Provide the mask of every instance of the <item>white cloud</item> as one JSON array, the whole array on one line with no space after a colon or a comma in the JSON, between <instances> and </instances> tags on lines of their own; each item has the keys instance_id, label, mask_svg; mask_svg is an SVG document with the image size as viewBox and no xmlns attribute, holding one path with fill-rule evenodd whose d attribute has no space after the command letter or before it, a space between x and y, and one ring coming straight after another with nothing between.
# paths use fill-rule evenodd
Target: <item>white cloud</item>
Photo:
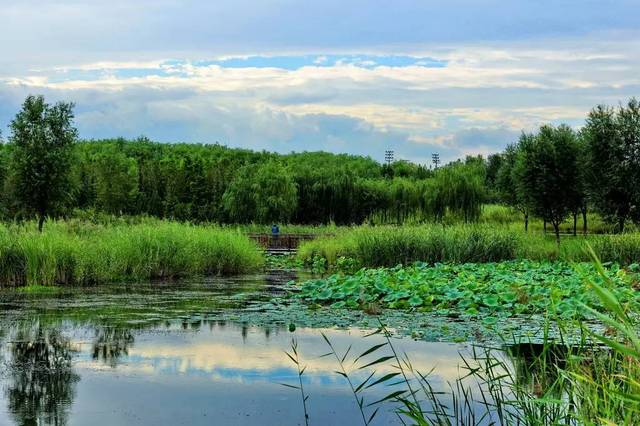
<instances>
[{"instance_id":1,"label":"white cloud","mask_svg":"<svg viewBox=\"0 0 640 426\"><path fill-rule=\"evenodd\" d=\"M209 55L203 50L171 52L164 49L133 54L124 52L102 53L97 61L90 53L66 62L64 58L33 71L15 66L0 71L0 122L7 124L25 94L42 92L52 99L69 99L78 103L78 123L84 137L137 136L144 133L155 139L230 143L235 146L285 151L319 149L367 154L379 158L387 147L410 159L428 158L431 150L441 150L443 158L497 151L523 130L531 130L546 122L580 125L589 109L601 101L612 104L640 93L640 39L636 32L596 33L588 36L512 41L445 43L436 47L429 43L365 49L351 52L351 60L326 67L330 50L307 50L299 53L316 56L308 65L293 69L270 67L226 67L219 64L201 65L196 59L249 58L241 52ZM352 59L370 54L390 54L400 51L412 56L433 58L447 63L445 67L391 66Z\"/></svg>"}]
</instances>

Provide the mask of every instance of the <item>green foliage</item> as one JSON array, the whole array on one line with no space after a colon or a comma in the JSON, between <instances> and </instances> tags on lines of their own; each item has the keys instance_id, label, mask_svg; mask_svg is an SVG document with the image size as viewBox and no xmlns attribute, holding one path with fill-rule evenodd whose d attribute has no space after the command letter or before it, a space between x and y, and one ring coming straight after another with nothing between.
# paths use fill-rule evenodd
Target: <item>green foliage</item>
<instances>
[{"instance_id":1,"label":"green foliage","mask_svg":"<svg viewBox=\"0 0 640 426\"><path fill-rule=\"evenodd\" d=\"M637 185L628 184L640 180L640 103L635 99L631 99L626 106L621 106L617 111L601 104L590 112L586 124L581 133L585 143L588 171L585 176L588 193L596 207L609 221L617 224L619 231L623 231L626 219L631 218L636 223L640 222L640 190Z\"/></svg>"},{"instance_id":2,"label":"green foliage","mask_svg":"<svg viewBox=\"0 0 640 426\"><path fill-rule=\"evenodd\" d=\"M640 180L640 105L634 98L616 110L601 106L592 111L578 139L569 126L543 126L536 135L524 135L519 143L487 158L472 156L448 164L434 171L404 159L384 166L368 157L320 152L281 154L227 148L217 144L158 144L143 138L132 141L121 139L82 142L67 148L39 150L46 153L38 162L60 161L60 179L44 179L42 173L30 174L37 156L19 154L15 140L25 140L27 134L41 146L58 141L73 141L76 132L71 126L71 104L46 105L41 98L29 97L13 124L9 146L0 146L0 181L4 189L0 205L0 215L7 220L34 213L41 217L58 213L65 216L80 209L112 214L143 215L193 222L244 223L289 222L299 224L398 224L476 222L482 217L482 202L500 202L522 213L527 230L530 215L553 225L557 235L559 226L568 216L574 219L572 230L576 233L577 216L582 213L583 233L587 233L587 211L597 210L610 228L613 223L622 231L627 219L640 224L640 190L628 183ZM42 131L56 126L56 131ZM27 132L29 125L36 131Z\"/></svg>"},{"instance_id":3,"label":"green foliage","mask_svg":"<svg viewBox=\"0 0 640 426\"><path fill-rule=\"evenodd\" d=\"M496 188L500 199L506 204L523 214L525 223L525 231L528 231L529 210L523 192L519 190L518 177L516 173L516 162L518 158L518 145L509 145L502 155L503 160L496 176ZM522 136L521 141L527 136Z\"/></svg>"},{"instance_id":4,"label":"green foliage","mask_svg":"<svg viewBox=\"0 0 640 426\"><path fill-rule=\"evenodd\" d=\"M594 294L589 291L582 278L569 264L558 262L512 261L497 263L437 264L433 267L421 262L409 267L397 267L389 269L362 269L353 275L336 274L324 279L311 280L301 284L300 296L310 302L359 308L375 302L392 309L415 309L449 315L463 315L485 317L542 314L548 313L563 318L581 317L584 312L579 303L603 308ZM606 272L606 278L612 282L612 292L620 300L634 309L640 308L640 296L631 286L638 283L638 275L613 265ZM595 268L586 263L583 268L588 271L588 275L598 277Z\"/></svg>"},{"instance_id":5,"label":"green foliage","mask_svg":"<svg viewBox=\"0 0 640 426\"><path fill-rule=\"evenodd\" d=\"M255 221L259 223L277 223L282 222L287 223L291 218L297 206L297 188L292 176L287 169L277 162L271 161L260 165L245 166L234 179L223 197L224 206L232 222L245 223Z\"/></svg>"},{"instance_id":6,"label":"green foliage","mask_svg":"<svg viewBox=\"0 0 640 426\"><path fill-rule=\"evenodd\" d=\"M60 291L60 287L47 286L39 285L27 285L29 286L19 287L18 290L21 293L31 295L40 295L42 294L47 295L56 294Z\"/></svg>"},{"instance_id":7,"label":"green foliage","mask_svg":"<svg viewBox=\"0 0 640 426\"><path fill-rule=\"evenodd\" d=\"M433 179L427 182L427 188L425 193L427 213L437 221L442 221L447 213L461 218L466 223L477 221L480 216L485 196L483 170L482 166L457 164L452 165L438 169Z\"/></svg>"},{"instance_id":8,"label":"green foliage","mask_svg":"<svg viewBox=\"0 0 640 426\"><path fill-rule=\"evenodd\" d=\"M589 243L603 261L620 263L626 265L640 262L640 233L629 233L614 235L591 235L584 237L564 238L560 245L541 233L524 233L519 226L504 224L500 226L490 223L480 225L458 225L444 227L432 225L392 227L388 226L369 227L365 226L337 230L334 234L303 242L298 249L298 257L309 266L316 257L324 258L329 268L335 267L340 257L350 258L361 266L371 267L410 264L416 261L432 263L441 262L493 262L518 259L545 260L587 261L591 258L585 250L585 243ZM541 223L535 223L536 227L541 227Z\"/></svg>"},{"instance_id":9,"label":"green foliage","mask_svg":"<svg viewBox=\"0 0 640 426\"><path fill-rule=\"evenodd\" d=\"M11 156L11 184L15 199L20 207L28 214L35 214L39 217L38 227L40 231L46 216L54 213L56 208L65 201L70 191L70 171L73 144L77 136L77 132L73 125L73 104L60 102L52 106L45 103L43 96L28 96L24 102L22 108L10 125L12 134L9 139Z\"/></svg>"},{"instance_id":10,"label":"green foliage","mask_svg":"<svg viewBox=\"0 0 640 426\"><path fill-rule=\"evenodd\" d=\"M498 202L500 198L498 187L498 175L504 161L504 156L500 153L488 155L487 159L485 181L485 185L487 192L487 201L493 203Z\"/></svg>"},{"instance_id":11,"label":"green foliage","mask_svg":"<svg viewBox=\"0 0 640 426\"><path fill-rule=\"evenodd\" d=\"M96 176L95 188L96 196L96 206L100 209L108 213L115 214L120 213L128 213L134 211L135 203L137 196L139 175L138 166L135 160L127 157L119 151L114 153L103 153L96 157L93 162Z\"/></svg>"},{"instance_id":12,"label":"green foliage","mask_svg":"<svg viewBox=\"0 0 640 426\"><path fill-rule=\"evenodd\" d=\"M203 274L231 274L249 272L260 266L263 260L255 244L239 232L212 227L203 227L153 220L135 225L94 225L84 222L52 222L42 234L29 230L29 224L0 227L0 281L5 285L32 285L87 284L128 280L143 280Z\"/></svg>"},{"instance_id":13,"label":"green foliage","mask_svg":"<svg viewBox=\"0 0 640 426\"><path fill-rule=\"evenodd\" d=\"M443 228L434 224L415 227L362 227L347 231L335 236L321 238L300 244L298 256L306 262L310 262L316 255L325 258L330 266L334 266L339 257L352 258L364 266L393 266L399 264L408 264L415 261L436 262L481 262L496 261L516 258L517 254L518 240L516 235L506 229L502 231L483 226L456 226Z\"/></svg>"},{"instance_id":14,"label":"green foliage","mask_svg":"<svg viewBox=\"0 0 640 426\"><path fill-rule=\"evenodd\" d=\"M517 157L513 172L516 177L515 182L521 198L529 211L553 225L556 236L559 243L560 225L570 213L576 211L582 204L579 189L579 179L578 166L579 148L576 136L572 129L563 125L558 127L542 126L538 134L534 135L522 135L518 147Z\"/></svg>"},{"instance_id":15,"label":"green foliage","mask_svg":"<svg viewBox=\"0 0 640 426\"><path fill-rule=\"evenodd\" d=\"M474 347L471 354L461 354L461 376L448 384L450 389L436 390L430 373L415 370L408 356L399 354L395 348L389 330L380 322L380 328L366 336L384 335L386 341L370 346L350 364L359 369L369 366L377 367L390 363L393 373L383 374L374 370L360 385L352 381L354 369L346 370L344 366L350 348L340 358L329 340L325 338L340 367L336 373L347 380L361 408L365 390L374 386L394 386L386 396L367 406L384 402L394 404L393 409L404 424L409 420L419 425L485 424L488 419L496 419L499 424L540 425L545 424L635 424L640 411L640 339L638 332L637 313L639 298L629 287L629 274L617 268L606 269L592 252L595 262L573 269L561 264L549 265L551 274L560 285L550 288L549 307L536 307L555 320L562 331L569 322L562 318L576 317L583 332L582 338L574 344L568 344L561 335L558 340L549 336L547 323L542 343L536 344L519 341L506 344L504 348ZM375 297L399 295L398 285L411 280L406 271L395 269L395 281L389 283L379 277L372 278L369 284L376 288ZM490 311L499 305L508 308L514 304L510 287L492 295L476 298L477 303ZM502 277L489 270L497 286L525 287L522 277ZM468 287L477 287L477 265L463 266L456 274L471 273ZM457 302L459 289L444 289L439 296L449 306ZM595 332L586 324L595 320L606 327L603 333ZM355 282L344 280L342 287L335 288L335 292L350 292ZM551 280L529 275L528 279L538 281L533 290ZM414 294L406 301L417 306L422 297ZM475 289L463 295L469 301L475 296ZM360 294L367 296L372 293L360 288ZM323 297L334 289L324 288ZM422 285L430 288L430 281L424 280ZM386 382L394 377L393 385ZM402 294L401 301L410 296Z\"/></svg>"}]
</instances>

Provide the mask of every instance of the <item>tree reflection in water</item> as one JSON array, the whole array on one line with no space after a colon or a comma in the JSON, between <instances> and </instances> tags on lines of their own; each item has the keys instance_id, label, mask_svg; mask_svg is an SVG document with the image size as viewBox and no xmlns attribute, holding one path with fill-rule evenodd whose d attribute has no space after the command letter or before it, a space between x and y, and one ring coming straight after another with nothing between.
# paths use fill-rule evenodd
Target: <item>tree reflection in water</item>
<instances>
[{"instance_id":1,"label":"tree reflection in water","mask_svg":"<svg viewBox=\"0 0 640 426\"><path fill-rule=\"evenodd\" d=\"M5 391L8 404L8 409L17 425L50 425L61 426L67 423L68 411L75 395L75 385L79 378L72 368L71 363L74 350L70 341L55 328L34 323L19 325L12 337L12 342L7 346L11 356L7 364L7 384Z\"/></svg>"},{"instance_id":2,"label":"tree reflection in water","mask_svg":"<svg viewBox=\"0 0 640 426\"><path fill-rule=\"evenodd\" d=\"M569 347L562 345L547 345L532 343L521 343L510 346L507 351L514 366L516 383L523 388L528 388L535 396L541 396L550 391L555 392L554 396L560 397L559 389L552 386L558 380L561 369L565 368L566 364L566 360L569 353Z\"/></svg>"},{"instance_id":3,"label":"tree reflection in water","mask_svg":"<svg viewBox=\"0 0 640 426\"><path fill-rule=\"evenodd\" d=\"M96 336L93 343L92 350L92 359L101 361L113 368L117 366L119 359L123 356L127 356L129 349L134 342L134 336L129 328L119 327L105 327L100 327L96 329Z\"/></svg>"}]
</instances>

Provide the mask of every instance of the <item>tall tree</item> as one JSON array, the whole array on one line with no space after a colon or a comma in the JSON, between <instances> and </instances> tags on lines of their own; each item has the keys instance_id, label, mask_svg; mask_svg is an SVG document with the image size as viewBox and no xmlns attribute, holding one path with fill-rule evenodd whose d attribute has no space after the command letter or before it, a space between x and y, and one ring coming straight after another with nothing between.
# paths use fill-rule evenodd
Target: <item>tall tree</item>
<instances>
[{"instance_id":1,"label":"tall tree","mask_svg":"<svg viewBox=\"0 0 640 426\"><path fill-rule=\"evenodd\" d=\"M508 145L502 156L502 161L499 169L496 175L496 186L499 197L502 202L522 213L524 221L525 232L528 232L529 214L529 208L522 192L518 190L516 171L516 164L519 147L523 144L528 142L532 135L522 134L518 144Z\"/></svg>"},{"instance_id":2,"label":"tall tree","mask_svg":"<svg viewBox=\"0 0 640 426\"><path fill-rule=\"evenodd\" d=\"M9 140L12 153L11 164L15 197L21 207L29 214L35 214L38 219L38 228L41 232L46 217L55 213L57 208L64 202L70 191L70 167L73 145L77 137L77 131L73 125L73 103L60 102L52 106L46 103L43 96L28 96L24 102L22 108L10 125L11 135Z\"/></svg>"},{"instance_id":3,"label":"tall tree","mask_svg":"<svg viewBox=\"0 0 640 426\"><path fill-rule=\"evenodd\" d=\"M280 163L276 161L269 161L259 165L248 165L241 170L223 196L223 202L228 215L233 222L247 222L256 221L257 223L288 222L291 218L297 206L297 187L289 171Z\"/></svg>"},{"instance_id":4,"label":"tall tree","mask_svg":"<svg viewBox=\"0 0 640 426\"><path fill-rule=\"evenodd\" d=\"M578 169L578 145L575 133L570 127L563 125L556 127L546 125L541 127L538 134L521 141L515 168L517 186L530 210L537 216L552 224L556 238L557 243L560 244L560 225L575 208L579 200L578 185L579 180Z\"/></svg>"},{"instance_id":5,"label":"tall tree","mask_svg":"<svg viewBox=\"0 0 640 426\"><path fill-rule=\"evenodd\" d=\"M136 161L120 152L114 153L105 153L97 156L94 161L94 167L96 171L97 178L95 183L96 191L96 203L99 208L109 213L113 214L134 213L133 209L138 193L138 169Z\"/></svg>"},{"instance_id":6,"label":"tall tree","mask_svg":"<svg viewBox=\"0 0 640 426\"><path fill-rule=\"evenodd\" d=\"M578 182L576 188L577 195L574 213L574 225L573 229L574 237L577 233L576 229L577 225L577 217L578 213L582 213L583 228L582 232L585 236L587 233L588 226L587 219L588 221L587 213L590 200L589 192L587 184L589 166L588 153L588 149L584 139L580 133L577 138L578 153L577 160L577 172Z\"/></svg>"},{"instance_id":7,"label":"tall tree","mask_svg":"<svg viewBox=\"0 0 640 426\"><path fill-rule=\"evenodd\" d=\"M437 170L433 179L429 181L425 191L426 208L430 215L437 221L442 221L447 213L462 218L466 224L479 220L485 195L484 178L484 170L473 165L457 162L448 165Z\"/></svg>"},{"instance_id":8,"label":"tall tree","mask_svg":"<svg viewBox=\"0 0 640 426\"><path fill-rule=\"evenodd\" d=\"M616 224L619 232L623 232L626 220L633 214L634 199L638 199L638 192L637 185L629 184L637 181L640 164L637 153L639 149L638 102L633 98L629 103L627 108L621 106L617 113L613 108L602 105L595 107L589 114L585 126L582 131L586 152L587 170L585 174L587 190L597 209L608 222Z\"/></svg>"},{"instance_id":9,"label":"tall tree","mask_svg":"<svg viewBox=\"0 0 640 426\"><path fill-rule=\"evenodd\" d=\"M630 196L631 200L629 214L632 221L636 224L640 224L640 184L640 144L640 102L635 98L631 98L626 106L619 107L617 119L617 126L623 150L623 163L622 167L626 176L631 180L627 180L627 185L631 193ZM633 182L633 184L628 183Z\"/></svg>"},{"instance_id":10,"label":"tall tree","mask_svg":"<svg viewBox=\"0 0 640 426\"><path fill-rule=\"evenodd\" d=\"M498 174L501 167L503 163L503 157L501 153L497 153L488 156L486 163L486 168L485 185L487 189L487 196L488 202L495 202L499 200L499 193L497 186Z\"/></svg>"}]
</instances>

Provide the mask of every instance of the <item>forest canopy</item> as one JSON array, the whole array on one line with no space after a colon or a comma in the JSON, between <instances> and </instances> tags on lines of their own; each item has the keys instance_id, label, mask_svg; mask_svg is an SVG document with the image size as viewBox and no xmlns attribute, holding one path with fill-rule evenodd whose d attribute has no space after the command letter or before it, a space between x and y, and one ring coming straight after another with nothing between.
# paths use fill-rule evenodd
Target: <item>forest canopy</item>
<instances>
[{"instance_id":1,"label":"forest canopy","mask_svg":"<svg viewBox=\"0 0 640 426\"><path fill-rule=\"evenodd\" d=\"M369 223L442 222L450 218L466 222L477 222L484 203L502 203L522 212L525 228L530 215L545 220L558 234L558 224L568 217L583 217L585 232L587 210L597 211L622 232L625 221L640 222L640 188L627 183L640 180L640 106L635 98L617 108L597 105L588 116L585 127L577 131L567 126L542 126L537 132L525 134L502 152L487 157L471 156L435 169L405 161L382 164L368 157L322 152L305 152L285 154L230 148L217 144L157 143L143 137L136 139L79 140L73 124L73 104L64 103L48 106L42 97L28 97L13 123L6 143L0 144L0 183L3 189L0 201L0 213L5 220L52 216L68 216L80 211L101 212L114 215L145 215L191 222L244 223L354 224ZM48 181L57 183L44 192L42 179L35 181L28 170L47 170ZM46 193L51 196L43 201L41 196Z\"/></svg>"}]
</instances>

